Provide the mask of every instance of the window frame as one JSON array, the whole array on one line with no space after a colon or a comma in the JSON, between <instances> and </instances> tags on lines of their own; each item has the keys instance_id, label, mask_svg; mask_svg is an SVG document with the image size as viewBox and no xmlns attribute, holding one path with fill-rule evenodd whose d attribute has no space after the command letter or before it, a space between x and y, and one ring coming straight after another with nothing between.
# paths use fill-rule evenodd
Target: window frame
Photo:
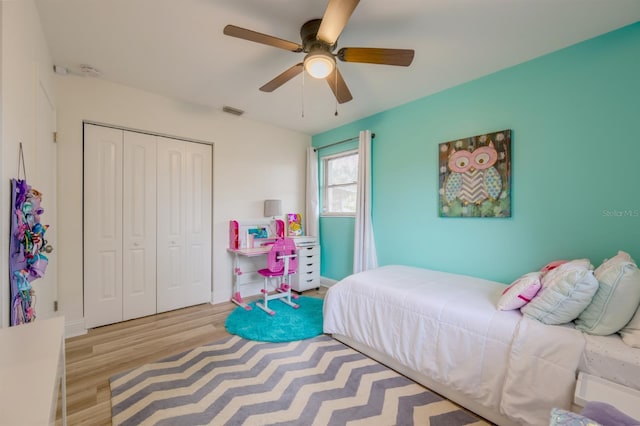
<instances>
[{"instance_id":1,"label":"window frame","mask_svg":"<svg viewBox=\"0 0 640 426\"><path fill-rule=\"evenodd\" d=\"M322 187L321 194L322 208L320 214L321 217L355 217L356 212L331 212L327 211L327 196L329 187L328 180L327 166L329 161L344 157L348 157L354 155L359 156L359 149L355 148L337 153L328 155L321 158L322 170ZM355 185L357 188L358 180L358 175L352 183L337 184L329 186L332 188Z\"/></svg>"}]
</instances>

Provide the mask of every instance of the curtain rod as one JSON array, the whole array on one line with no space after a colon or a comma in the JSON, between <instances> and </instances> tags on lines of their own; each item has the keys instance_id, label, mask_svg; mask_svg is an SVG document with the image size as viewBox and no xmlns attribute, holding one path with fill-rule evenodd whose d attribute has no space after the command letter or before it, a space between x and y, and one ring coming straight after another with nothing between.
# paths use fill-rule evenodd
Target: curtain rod
<instances>
[{"instance_id":1,"label":"curtain rod","mask_svg":"<svg viewBox=\"0 0 640 426\"><path fill-rule=\"evenodd\" d=\"M314 151L318 151L329 147L348 142L359 139L359 135L355 137L349 138L323 146L322 147L314 148ZM375 133L371 133L371 138L374 139L375 137Z\"/></svg>"}]
</instances>

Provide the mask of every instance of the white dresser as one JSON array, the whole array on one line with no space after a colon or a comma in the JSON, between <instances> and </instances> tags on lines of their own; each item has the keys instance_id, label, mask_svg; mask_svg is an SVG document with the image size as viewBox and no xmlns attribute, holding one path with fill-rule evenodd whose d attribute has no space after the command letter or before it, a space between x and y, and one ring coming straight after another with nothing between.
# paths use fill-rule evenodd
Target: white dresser
<instances>
[{"instance_id":1,"label":"white dresser","mask_svg":"<svg viewBox=\"0 0 640 426\"><path fill-rule=\"evenodd\" d=\"M316 243L312 244L298 245L299 260L297 273L291 277L291 285L293 290L300 292L320 287L320 245Z\"/></svg>"}]
</instances>

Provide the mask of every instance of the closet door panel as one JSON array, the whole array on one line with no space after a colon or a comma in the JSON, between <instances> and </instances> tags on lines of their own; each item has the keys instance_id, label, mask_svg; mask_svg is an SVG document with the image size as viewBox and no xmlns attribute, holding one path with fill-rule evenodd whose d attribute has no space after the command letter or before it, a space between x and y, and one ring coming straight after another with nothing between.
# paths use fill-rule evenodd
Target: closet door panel
<instances>
[{"instance_id":1,"label":"closet door panel","mask_svg":"<svg viewBox=\"0 0 640 426\"><path fill-rule=\"evenodd\" d=\"M127 320L156 313L156 137L146 134L124 131L123 192L123 319Z\"/></svg>"},{"instance_id":2,"label":"closet door panel","mask_svg":"<svg viewBox=\"0 0 640 426\"><path fill-rule=\"evenodd\" d=\"M122 174L123 134L121 130L92 125L84 125L84 184L86 189L84 196L84 304L85 324L89 328L121 321L123 316L122 305Z\"/></svg>"},{"instance_id":3,"label":"closet door panel","mask_svg":"<svg viewBox=\"0 0 640 426\"><path fill-rule=\"evenodd\" d=\"M188 306L189 297L185 293L187 266L185 225L186 221L186 208L185 185L186 171L185 142L167 138L158 138L157 153L157 255L157 311L162 312Z\"/></svg>"},{"instance_id":4,"label":"closet door panel","mask_svg":"<svg viewBox=\"0 0 640 426\"><path fill-rule=\"evenodd\" d=\"M187 217L186 228L186 233L188 257L188 280L187 284L188 304L192 305L211 301L211 278L212 274L211 267L211 223L212 219L211 204L211 195L212 147L208 145L195 143L186 143L186 213Z\"/></svg>"}]
</instances>

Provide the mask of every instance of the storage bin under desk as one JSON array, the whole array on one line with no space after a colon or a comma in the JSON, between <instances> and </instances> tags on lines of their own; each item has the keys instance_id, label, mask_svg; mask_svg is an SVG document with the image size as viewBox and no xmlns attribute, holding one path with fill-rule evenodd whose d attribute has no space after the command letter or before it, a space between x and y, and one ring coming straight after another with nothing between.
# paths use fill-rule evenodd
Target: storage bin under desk
<instances>
[{"instance_id":1,"label":"storage bin under desk","mask_svg":"<svg viewBox=\"0 0 640 426\"><path fill-rule=\"evenodd\" d=\"M305 291L314 288L318 288L320 285L320 246L316 243L315 245L301 246L298 247L298 252L299 256L297 273L291 277L291 281L292 289L298 292Z\"/></svg>"}]
</instances>

